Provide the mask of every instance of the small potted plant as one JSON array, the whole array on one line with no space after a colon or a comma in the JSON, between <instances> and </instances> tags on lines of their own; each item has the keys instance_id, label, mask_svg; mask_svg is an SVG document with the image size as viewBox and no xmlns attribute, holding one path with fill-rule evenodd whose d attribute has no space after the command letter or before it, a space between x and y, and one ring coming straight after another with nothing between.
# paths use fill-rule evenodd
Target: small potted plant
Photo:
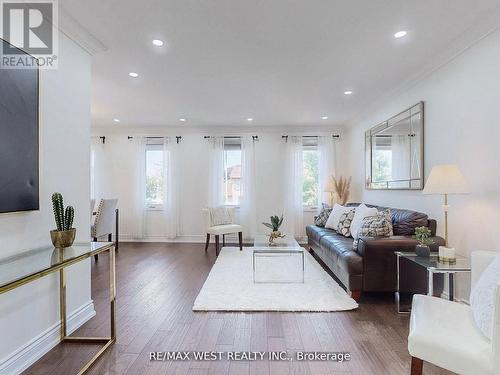
<instances>
[{"instance_id":1,"label":"small potted plant","mask_svg":"<svg viewBox=\"0 0 500 375\"><path fill-rule=\"evenodd\" d=\"M417 256L424 257L430 257L430 249L429 245L433 244L435 242L430 238L431 234L431 230L428 227L423 226L415 228L415 235L412 236L412 238L418 241L415 250Z\"/></svg>"},{"instance_id":2,"label":"small potted plant","mask_svg":"<svg viewBox=\"0 0 500 375\"><path fill-rule=\"evenodd\" d=\"M61 248L70 247L74 242L76 234L76 229L72 227L74 218L74 209L72 206L68 206L64 210L63 198L61 194L56 192L52 196L53 210L57 229L50 231L51 239L54 247Z\"/></svg>"},{"instance_id":3,"label":"small potted plant","mask_svg":"<svg viewBox=\"0 0 500 375\"><path fill-rule=\"evenodd\" d=\"M269 237L269 244L270 246L274 246L277 244L273 241L278 238L282 238L286 236L279 231L279 229L283 222L283 216L282 214L281 218L277 216L271 216L270 219L271 223L263 223L266 227L270 228L272 231Z\"/></svg>"}]
</instances>

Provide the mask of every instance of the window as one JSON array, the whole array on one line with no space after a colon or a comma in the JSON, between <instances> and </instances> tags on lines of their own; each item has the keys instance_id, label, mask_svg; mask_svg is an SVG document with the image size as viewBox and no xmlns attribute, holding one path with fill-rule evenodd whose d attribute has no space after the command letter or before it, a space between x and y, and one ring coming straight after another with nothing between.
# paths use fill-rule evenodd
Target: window
<instances>
[{"instance_id":1,"label":"window","mask_svg":"<svg viewBox=\"0 0 500 375\"><path fill-rule=\"evenodd\" d=\"M159 144L150 144L148 139L148 143L146 146L146 203L149 209L160 209L163 204L163 188L164 168L163 145Z\"/></svg>"},{"instance_id":2,"label":"window","mask_svg":"<svg viewBox=\"0 0 500 375\"><path fill-rule=\"evenodd\" d=\"M307 207L315 207L318 205L319 197L319 159L317 143L317 138L303 138L303 149L302 153L303 159L303 205Z\"/></svg>"},{"instance_id":3,"label":"window","mask_svg":"<svg viewBox=\"0 0 500 375\"><path fill-rule=\"evenodd\" d=\"M241 139L239 138L224 138L224 199L226 205L240 205L241 179L241 166L242 162Z\"/></svg>"},{"instance_id":4,"label":"window","mask_svg":"<svg viewBox=\"0 0 500 375\"><path fill-rule=\"evenodd\" d=\"M392 151L392 141L391 137L383 136L377 136L375 139L375 146L373 150L373 157L372 164L373 175L372 177L373 181L377 181L384 182L383 184L385 187L385 182L393 179L392 174L392 162L393 158Z\"/></svg>"}]
</instances>

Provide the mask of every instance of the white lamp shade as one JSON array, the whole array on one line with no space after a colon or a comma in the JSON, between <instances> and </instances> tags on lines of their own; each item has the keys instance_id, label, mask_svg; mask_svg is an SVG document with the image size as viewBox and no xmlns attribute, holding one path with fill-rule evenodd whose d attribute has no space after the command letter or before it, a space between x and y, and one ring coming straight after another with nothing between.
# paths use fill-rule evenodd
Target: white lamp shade
<instances>
[{"instance_id":1,"label":"white lamp shade","mask_svg":"<svg viewBox=\"0 0 500 375\"><path fill-rule=\"evenodd\" d=\"M470 192L464 177L456 165L438 165L433 167L423 190L423 194L467 194Z\"/></svg>"}]
</instances>

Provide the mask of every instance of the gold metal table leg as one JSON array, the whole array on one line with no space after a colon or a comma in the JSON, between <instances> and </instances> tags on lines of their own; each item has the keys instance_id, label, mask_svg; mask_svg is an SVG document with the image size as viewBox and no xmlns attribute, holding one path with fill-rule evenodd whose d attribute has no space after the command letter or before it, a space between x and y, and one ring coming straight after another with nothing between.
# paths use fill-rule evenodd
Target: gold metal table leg
<instances>
[{"instance_id":1,"label":"gold metal table leg","mask_svg":"<svg viewBox=\"0 0 500 375\"><path fill-rule=\"evenodd\" d=\"M61 327L61 342L91 344L105 344L85 365L78 373L77 375L82 375L88 372L90 369L98 360L116 341L116 286L115 263L115 250L114 246L109 249L109 268L110 302L110 337L85 337L67 336L66 313L66 279L64 269L60 269L60 305Z\"/></svg>"},{"instance_id":2,"label":"gold metal table leg","mask_svg":"<svg viewBox=\"0 0 500 375\"><path fill-rule=\"evenodd\" d=\"M65 269L63 268L59 270L59 280L60 294L59 292L60 300L60 317L61 325L60 336L62 341L66 337L67 333L67 327L66 304L66 280ZM63 252L59 249L59 255L62 259Z\"/></svg>"}]
</instances>

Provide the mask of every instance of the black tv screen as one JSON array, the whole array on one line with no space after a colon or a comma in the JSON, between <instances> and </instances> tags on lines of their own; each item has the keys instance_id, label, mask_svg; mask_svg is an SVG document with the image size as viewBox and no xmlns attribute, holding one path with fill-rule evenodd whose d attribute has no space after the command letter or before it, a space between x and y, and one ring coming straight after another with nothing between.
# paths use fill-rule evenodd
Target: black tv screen
<instances>
[{"instance_id":1,"label":"black tv screen","mask_svg":"<svg viewBox=\"0 0 500 375\"><path fill-rule=\"evenodd\" d=\"M38 68L22 69L11 69L0 67L0 213L33 210L39 210L39 75ZM1 39L2 52L7 42ZM20 55L26 52L19 50Z\"/></svg>"}]
</instances>

